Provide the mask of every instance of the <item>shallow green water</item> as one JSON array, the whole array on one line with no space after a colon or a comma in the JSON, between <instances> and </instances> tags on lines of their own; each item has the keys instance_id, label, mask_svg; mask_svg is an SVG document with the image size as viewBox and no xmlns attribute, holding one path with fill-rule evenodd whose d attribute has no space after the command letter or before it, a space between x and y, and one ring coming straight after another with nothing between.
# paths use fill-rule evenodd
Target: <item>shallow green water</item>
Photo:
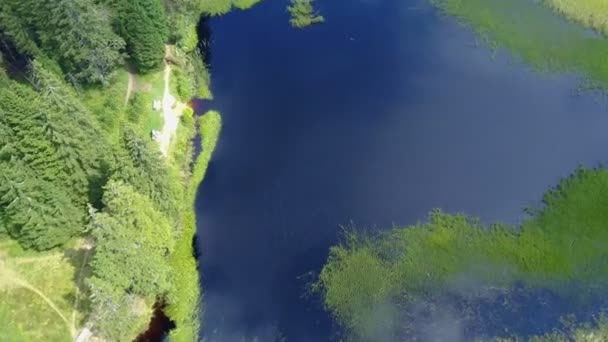
<instances>
[{"instance_id":1,"label":"shallow green water","mask_svg":"<svg viewBox=\"0 0 608 342\"><path fill-rule=\"evenodd\" d=\"M446 14L456 16L458 20L471 28L493 47L504 48L510 51L516 57L540 70L564 72L581 72L591 81L597 82L603 87L608 86L608 42L604 39L581 27L574 23L568 22L540 4L527 0L430 0L438 7L443 10Z\"/></svg>"}]
</instances>

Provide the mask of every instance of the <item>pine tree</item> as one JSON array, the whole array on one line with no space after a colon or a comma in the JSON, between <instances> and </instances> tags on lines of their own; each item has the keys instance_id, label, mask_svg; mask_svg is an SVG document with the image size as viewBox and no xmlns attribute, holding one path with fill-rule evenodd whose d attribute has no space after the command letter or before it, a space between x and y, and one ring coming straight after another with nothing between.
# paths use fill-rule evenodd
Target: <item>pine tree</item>
<instances>
[{"instance_id":1,"label":"pine tree","mask_svg":"<svg viewBox=\"0 0 608 342\"><path fill-rule=\"evenodd\" d=\"M32 28L27 25L28 24L18 10L24 4L13 0L3 0L0 4L0 30L7 36L21 53L32 55L36 55L40 54L40 50L36 43Z\"/></svg>"},{"instance_id":2,"label":"pine tree","mask_svg":"<svg viewBox=\"0 0 608 342\"><path fill-rule=\"evenodd\" d=\"M163 4L161 0L121 0L114 3L115 10L118 14L118 31L127 43L127 49L139 71L147 71L159 65L164 55L164 46L168 37L167 19L165 15Z\"/></svg>"},{"instance_id":3,"label":"pine tree","mask_svg":"<svg viewBox=\"0 0 608 342\"><path fill-rule=\"evenodd\" d=\"M14 160L0 161L0 225L14 238L18 240L25 248L35 248L41 250L48 249L65 243L68 239L84 230L84 211L72 205L69 196L53 184L36 177L21 162Z\"/></svg>"}]
</instances>

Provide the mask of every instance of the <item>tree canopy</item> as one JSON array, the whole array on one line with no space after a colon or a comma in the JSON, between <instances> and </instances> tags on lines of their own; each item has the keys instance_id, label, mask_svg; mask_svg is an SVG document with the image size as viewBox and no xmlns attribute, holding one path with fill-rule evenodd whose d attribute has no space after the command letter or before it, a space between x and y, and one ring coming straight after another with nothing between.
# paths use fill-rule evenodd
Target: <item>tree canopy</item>
<instances>
[{"instance_id":1,"label":"tree canopy","mask_svg":"<svg viewBox=\"0 0 608 342\"><path fill-rule=\"evenodd\" d=\"M117 32L125 39L127 50L138 70L144 72L149 71L160 64L164 55L164 46L168 38L168 34L167 19L164 12L163 2L159 0L117 0L115 1L110 1L115 12Z\"/></svg>"},{"instance_id":2,"label":"tree canopy","mask_svg":"<svg viewBox=\"0 0 608 342\"><path fill-rule=\"evenodd\" d=\"M110 180L105 188L104 199L104 209L99 212L93 212L89 229L96 242L96 250L91 265L93 274L89 281L98 324L101 334L114 340L118 337L125 338L121 331L113 331L117 327L102 321L110 319L114 322L131 317L120 310L116 313L111 307L120 307L122 303L132 301L139 297L148 302L153 301L170 288L168 256L173 252L174 242L173 230L170 223L163 214L156 210L148 198L138 193L130 186L122 182ZM127 311L136 308L123 308ZM137 319L138 315L134 313L132 316Z\"/></svg>"}]
</instances>

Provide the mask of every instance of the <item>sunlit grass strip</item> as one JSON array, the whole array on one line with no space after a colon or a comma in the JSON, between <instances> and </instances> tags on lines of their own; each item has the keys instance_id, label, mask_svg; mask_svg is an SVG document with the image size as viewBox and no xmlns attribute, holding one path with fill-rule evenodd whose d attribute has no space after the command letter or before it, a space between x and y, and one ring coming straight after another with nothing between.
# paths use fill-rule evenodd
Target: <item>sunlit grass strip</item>
<instances>
[{"instance_id":1,"label":"sunlit grass strip","mask_svg":"<svg viewBox=\"0 0 608 342\"><path fill-rule=\"evenodd\" d=\"M239 9L243 10L248 9L252 7L261 1L262 0L233 0L233 6Z\"/></svg>"},{"instance_id":2,"label":"sunlit grass strip","mask_svg":"<svg viewBox=\"0 0 608 342\"><path fill-rule=\"evenodd\" d=\"M201 12L212 16L221 15L228 13L234 7L243 10L248 9L252 7L256 4L262 0L207 0L201 2L200 7Z\"/></svg>"},{"instance_id":3,"label":"sunlit grass strip","mask_svg":"<svg viewBox=\"0 0 608 342\"><path fill-rule=\"evenodd\" d=\"M171 331L171 340L188 342L197 340L200 323L199 315L200 305L200 285L196 262L193 256L192 240L196 232L196 219L194 205L198 188L206 173L207 168L220 136L222 124L220 113L214 111L209 111L198 119L200 133L202 138L201 143L202 150L195 162L189 185L187 189L187 197L185 201L191 206L184 211L183 220L184 231L178 241L170 262L174 272L174 281L175 287L168 296L169 305L166 311L168 315L176 324L176 329Z\"/></svg>"},{"instance_id":4,"label":"sunlit grass strip","mask_svg":"<svg viewBox=\"0 0 608 342\"><path fill-rule=\"evenodd\" d=\"M570 19L575 21L604 35L608 35L608 1L602 0L543 0L547 5L561 14Z\"/></svg>"},{"instance_id":5,"label":"sunlit grass strip","mask_svg":"<svg viewBox=\"0 0 608 342\"><path fill-rule=\"evenodd\" d=\"M455 16L458 20L470 27L488 42L491 47L505 48L526 63L539 70L543 70L563 72L579 72L591 81L595 81L604 87L608 86L608 65L605 58L608 54L608 44L605 40L593 36L582 27L564 20L545 7L530 0L429 0L447 14Z\"/></svg>"}]
</instances>

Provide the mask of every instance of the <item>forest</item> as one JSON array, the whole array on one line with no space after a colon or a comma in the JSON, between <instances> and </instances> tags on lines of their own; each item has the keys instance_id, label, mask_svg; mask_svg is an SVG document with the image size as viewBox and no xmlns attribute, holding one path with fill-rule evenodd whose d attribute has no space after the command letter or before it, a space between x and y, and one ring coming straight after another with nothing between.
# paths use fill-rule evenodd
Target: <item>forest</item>
<instances>
[{"instance_id":1,"label":"forest","mask_svg":"<svg viewBox=\"0 0 608 342\"><path fill-rule=\"evenodd\" d=\"M396 226L389 229L346 229L340 243L332 247L329 257L311 291L322 295L324 305L344 330L344 339L355 341L399 341L405 336L424 339L430 334L439 340L451 340L452 335L442 335L442 325L449 320L457 321L467 339L499 341L608 341L608 326L605 314L608 270L605 266L608 217L608 170L602 166L595 168L579 168L543 195L541 205L526 209L522 224L482 223L479 219L458 213L447 213L437 209L430 213L427 220L408 226ZM502 49L539 71L582 72L584 86L606 91L607 70L603 57L606 53L605 2L595 1L564 2L548 0L534 6L520 6L525 0L502 1L486 0L431 0L437 9L448 16L454 16L493 49ZM556 305L553 321L562 321L560 326L550 325L540 317L543 305L549 306L568 302L566 313ZM561 18L549 13L543 5L581 25L579 30L560 25Z\"/></svg>"},{"instance_id":2,"label":"forest","mask_svg":"<svg viewBox=\"0 0 608 342\"><path fill-rule=\"evenodd\" d=\"M198 336L201 295L193 243L196 226L193 206L196 193L218 139L221 126L220 113L211 111L197 118L186 104L194 97L210 97L209 76L199 44L197 30L201 16L223 13L233 7L246 9L255 2L179 0L50 0L5 0L0 5L0 171L0 329L4 341L63 341L90 335L111 341L131 341L147 328L154 309L160 307L174 324L170 337L176 341L194 341ZM161 151L151 136L154 131L164 132L165 114L153 109L153 102L162 99L167 85L171 101L182 104L175 132L169 132L167 151ZM193 139L200 132L202 152L195 159Z\"/></svg>"}]
</instances>

